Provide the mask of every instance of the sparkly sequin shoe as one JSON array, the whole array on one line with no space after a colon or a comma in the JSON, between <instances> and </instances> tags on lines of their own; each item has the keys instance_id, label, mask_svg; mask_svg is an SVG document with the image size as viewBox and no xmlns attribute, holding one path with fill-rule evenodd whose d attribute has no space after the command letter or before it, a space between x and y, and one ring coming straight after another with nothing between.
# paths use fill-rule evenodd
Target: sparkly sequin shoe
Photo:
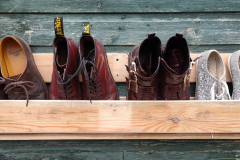
<instances>
[{"instance_id":1,"label":"sparkly sequin shoe","mask_svg":"<svg viewBox=\"0 0 240 160\"><path fill-rule=\"evenodd\" d=\"M198 100L230 100L231 98L230 96L228 87L226 83L226 73L223 61L218 51L214 50L209 50L200 54L201 58L197 60L196 73L197 74L196 81L196 86L195 99Z\"/></svg>"},{"instance_id":2,"label":"sparkly sequin shoe","mask_svg":"<svg viewBox=\"0 0 240 160\"><path fill-rule=\"evenodd\" d=\"M228 69L232 79L233 88L232 99L235 100L240 100L240 50L236 52L235 52L231 55L229 56L228 61Z\"/></svg>"}]
</instances>

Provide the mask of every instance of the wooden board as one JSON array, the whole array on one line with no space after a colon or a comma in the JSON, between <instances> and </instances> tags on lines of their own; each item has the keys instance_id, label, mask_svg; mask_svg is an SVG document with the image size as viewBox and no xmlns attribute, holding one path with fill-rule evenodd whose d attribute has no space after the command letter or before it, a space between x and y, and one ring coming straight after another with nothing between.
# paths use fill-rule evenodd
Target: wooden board
<instances>
[{"instance_id":1,"label":"wooden board","mask_svg":"<svg viewBox=\"0 0 240 160\"><path fill-rule=\"evenodd\" d=\"M239 8L240 2L235 0L226 1L222 0L218 1L210 0L203 0L199 1L183 0L180 3L175 0L163 0L159 1L155 0L156 1L148 0L125 0L117 1L107 0L103 1L87 0L83 0L79 1L73 0L64 1L54 0L49 1L45 0L30 0L32 1L24 0L19 1L17 0L1 0L0 9L1 13L10 13L14 12L16 13L20 12L25 13L89 13L96 12L94 13L123 12L128 12L132 13L137 12L158 12L162 13L167 12L229 12L229 11L233 12L240 11Z\"/></svg>"},{"instance_id":2,"label":"wooden board","mask_svg":"<svg viewBox=\"0 0 240 160\"><path fill-rule=\"evenodd\" d=\"M1 160L74 160L144 160L159 160L161 156L161 160L224 160L239 160L239 140L106 140L75 140L61 141L51 140L46 141L36 140L34 141L1 141L0 146L1 153L0 156Z\"/></svg>"},{"instance_id":3,"label":"wooden board","mask_svg":"<svg viewBox=\"0 0 240 160\"><path fill-rule=\"evenodd\" d=\"M184 36L187 40L189 45L198 46L204 46L219 45L226 45L239 44L240 17L240 13L228 14L230 13L218 14L208 14L204 13L200 14L197 13L191 14L182 13L184 14L159 14L161 15L152 14L86 14L81 15L75 14L70 14L64 15L64 34L68 37L73 39L77 44L81 35L82 27L91 23L92 27L91 33L94 37L103 42L104 45L120 46L131 45L138 45L146 38L148 33L156 32L162 41L163 44L166 44L167 40L178 32L184 34ZM53 18L60 15L58 14L31 14L33 15L25 14L1 14L0 17L1 28L0 33L0 39L7 35L14 35L23 38L32 46L51 46L54 38Z\"/></svg>"},{"instance_id":4,"label":"wooden board","mask_svg":"<svg viewBox=\"0 0 240 160\"><path fill-rule=\"evenodd\" d=\"M88 101L44 101L30 100L28 107L26 107L26 101L10 101L0 101L1 106L0 107L0 134L24 134L29 133L60 134L93 133L91 134L106 133L175 133L181 133L186 134L195 133L225 133L240 133L240 116L239 101L195 101L193 104L193 101L93 101L92 104Z\"/></svg>"},{"instance_id":5,"label":"wooden board","mask_svg":"<svg viewBox=\"0 0 240 160\"><path fill-rule=\"evenodd\" d=\"M108 54L108 60L110 67L112 73L115 81L118 82L124 82L126 81L125 77L128 76L125 65L129 64L128 63L128 58L127 54ZM54 68L52 67L53 63L53 54L34 54L34 58L37 66L46 83L51 81L52 70ZM231 82L231 80L227 67L226 68L227 63L227 59L229 55L230 54L223 54L221 55L222 57L225 65L227 80L227 82ZM190 80L192 82L196 82L196 66L194 66L191 73ZM191 58L194 59L200 54L191 54Z\"/></svg>"},{"instance_id":6,"label":"wooden board","mask_svg":"<svg viewBox=\"0 0 240 160\"><path fill-rule=\"evenodd\" d=\"M64 134L66 133L54 134L56 133L52 134L46 133L48 134L40 133L35 134L33 133L28 133L24 134L0 134L0 140L124 140L131 140L158 139L240 139L240 133L199 133L195 134L175 133L124 133L72 133Z\"/></svg>"},{"instance_id":7,"label":"wooden board","mask_svg":"<svg viewBox=\"0 0 240 160\"><path fill-rule=\"evenodd\" d=\"M218 53L233 53L238 50L240 50L240 45L236 44L229 44L231 45L225 44L217 44L213 46L209 45L189 45L190 54L191 53L200 53L204 51L210 50L214 48L216 50L220 52ZM117 50L117 53L122 54L129 53L134 47L134 45L106 45L104 46L108 54L109 53L116 53ZM53 50L52 46L30 46L33 53L52 53L53 51Z\"/></svg>"}]
</instances>

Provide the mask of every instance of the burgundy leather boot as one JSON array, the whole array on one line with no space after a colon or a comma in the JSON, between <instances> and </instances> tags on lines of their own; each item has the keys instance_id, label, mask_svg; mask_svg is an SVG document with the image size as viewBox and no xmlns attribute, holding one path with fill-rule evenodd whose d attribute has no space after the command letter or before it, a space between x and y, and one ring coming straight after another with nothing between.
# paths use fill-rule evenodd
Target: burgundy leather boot
<instances>
[{"instance_id":1,"label":"burgundy leather boot","mask_svg":"<svg viewBox=\"0 0 240 160\"><path fill-rule=\"evenodd\" d=\"M165 100L189 100L189 93L188 88L190 84L189 80L190 70L191 72L190 63L190 56L187 42L185 38L184 38L182 34L177 33L176 36L171 37L168 41L164 49L163 48L163 53L161 58L160 73L159 75L160 79L160 91L161 89L160 99Z\"/></svg>"},{"instance_id":2,"label":"burgundy leather boot","mask_svg":"<svg viewBox=\"0 0 240 160\"><path fill-rule=\"evenodd\" d=\"M111 73L108 63L107 55L105 50L103 44L98 41L98 40L93 38L90 34L91 25L87 26L83 28L82 36L79 41L79 49L81 65L81 71L83 82L83 99L86 100L115 100L119 99L119 97L116 85Z\"/></svg>"},{"instance_id":3,"label":"burgundy leather boot","mask_svg":"<svg viewBox=\"0 0 240 160\"><path fill-rule=\"evenodd\" d=\"M126 77L126 82L128 87L127 98L129 100L157 100L158 98L158 75L160 63L161 46L161 42L159 38L153 33L148 35L148 39L147 37L139 46L134 47L132 51L130 52L129 57L128 66L126 66L127 70L129 73L129 78Z\"/></svg>"},{"instance_id":4,"label":"burgundy leather boot","mask_svg":"<svg viewBox=\"0 0 240 160\"><path fill-rule=\"evenodd\" d=\"M50 100L80 100L82 99L82 95L80 87L79 77L79 75L74 73L80 73L76 70L78 70L79 64L79 57L78 50L76 44L72 39L68 38L65 37L63 33L63 21L62 17L58 17L54 19L55 25L55 38L53 42L53 48L54 58L53 67L52 80L51 82L49 94Z\"/></svg>"}]
</instances>

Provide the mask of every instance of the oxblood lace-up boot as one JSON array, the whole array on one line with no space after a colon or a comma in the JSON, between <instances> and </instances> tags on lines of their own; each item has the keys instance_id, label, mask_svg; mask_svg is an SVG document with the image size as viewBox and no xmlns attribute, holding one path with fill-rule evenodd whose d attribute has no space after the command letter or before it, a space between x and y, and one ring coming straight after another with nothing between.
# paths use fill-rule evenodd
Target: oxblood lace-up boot
<instances>
[{"instance_id":1,"label":"oxblood lace-up boot","mask_svg":"<svg viewBox=\"0 0 240 160\"><path fill-rule=\"evenodd\" d=\"M119 99L117 88L114 80L111 73L108 63L106 52L103 45L96 39L93 38L90 34L91 25L87 26L83 28L82 36L79 41L79 49L81 65L81 71L83 82L83 96L84 100L115 100Z\"/></svg>"},{"instance_id":2,"label":"oxblood lace-up boot","mask_svg":"<svg viewBox=\"0 0 240 160\"><path fill-rule=\"evenodd\" d=\"M177 33L176 36L171 37L168 41L164 49L163 50L162 59L161 57L160 74L159 73L160 80L160 88L161 90L160 99L165 100L189 100L189 93L188 88L190 84L189 80L191 71L192 63L190 63L190 56L187 42L185 38L183 38L183 35Z\"/></svg>"},{"instance_id":3,"label":"oxblood lace-up boot","mask_svg":"<svg viewBox=\"0 0 240 160\"><path fill-rule=\"evenodd\" d=\"M126 65L127 70L129 73L129 78L126 77L126 83L128 87L127 99L130 100L157 100L158 98L158 75L160 63L161 46L161 42L159 38L154 33L148 35L148 38L143 41L140 45L133 48L129 55L129 63L127 67Z\"/></svg>"},{"instance_id":4,"label":"oxblood lace-up boot","mask_svg":"<svg viewBox=\"0 0 240 160\"><path fill-rule=\"evenodd\" d=\"M54 59L53 68L52 79L50 87L49 95L51 100L80 100L82 99L82 95L80 87L79 76L75 76L80 72L77 71L79 66L79 56L76 43L71 39L64 36L63 29L63 21L62 17L58 17L54 19L55 35L56 36L53 42L53 47Z\"/></svg>"}]
</instances>

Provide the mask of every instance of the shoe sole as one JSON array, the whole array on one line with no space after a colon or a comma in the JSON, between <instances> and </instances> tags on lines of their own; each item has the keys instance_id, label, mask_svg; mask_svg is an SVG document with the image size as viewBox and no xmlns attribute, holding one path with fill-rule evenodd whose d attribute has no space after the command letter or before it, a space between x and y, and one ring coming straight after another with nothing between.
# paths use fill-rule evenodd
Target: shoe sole
<instances>
[{"instance_id":1,"label":"shoe sole","mask_svg":"<svg viewBox=\"0 0 240 160\"><path fill-rule=\"evenodd\" d=\"M195 94L195 100L199 100L196 98L197 96L196 97L197 94L197 87L198 73L198 64L199 58L196 62L196 83ZM200 54L198 57L200 57L202 55Z\"/></svg>"},{"instance_id":2,"label":"shoe sole","mask_svg":"<svg viewBox=\"0 0 240 160\"><path fill-rule=\"evenodd\" d=\"M228 69L231 79L232 79L232 75L231 71L230 62L232 54L228 57L227 61L227 65ZM232 92L232 96L233 98L233 90ZM233 100L234 99L232 99L232 100Z\"/></svg>"},{"instance_id":3,"label":"shoe sole","mask_svg":"<svg viewBox=\"0 0 240 160\"><path fill-rule=\"evenodd\" d=\"M230 67L230 60L232 55L230 55L227 60L228 71L229 71L231 77L232 79L232 75Z\"/></svg>"}]
</instances>

